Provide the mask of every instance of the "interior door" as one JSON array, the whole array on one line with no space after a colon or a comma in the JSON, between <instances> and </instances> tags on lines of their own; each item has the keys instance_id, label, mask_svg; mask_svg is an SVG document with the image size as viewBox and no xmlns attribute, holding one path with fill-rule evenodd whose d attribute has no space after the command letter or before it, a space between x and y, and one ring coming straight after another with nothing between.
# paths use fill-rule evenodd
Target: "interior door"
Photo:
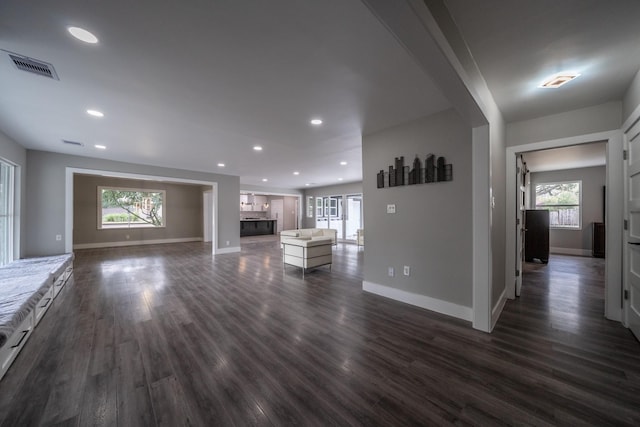
<instances>
[{"instance_id":1,"label":"interior door","mask_svg":"<svg viewBox=\"0 0 640 427\"><path fill-rule=\"evenodd\" d=\"M526 174L526 164L524 163L522 155L517 155L517 171L516 175L517 179L516 232L516 274L516 283L515 290L516 296L520 296L521 293L524 255L524 247L525 226L524 222L525 218L524 214L525 210L526 188L525 184Z\"/></svg>"},{"instance_id":2,"label":"interior door","mask_svg":"<svg viewBox=\"0 0 640 427\"><path fill-rule=\"evenodd\" d=\"M627 152L625 163L625 180L626 222L625 230L627 241L625 252L625 282L623 296L623 305L625 313L625 318L627 325L638 339L640 339L640 122L635 124L625 136L625 141Z\"/></svg>"}]
</instances>

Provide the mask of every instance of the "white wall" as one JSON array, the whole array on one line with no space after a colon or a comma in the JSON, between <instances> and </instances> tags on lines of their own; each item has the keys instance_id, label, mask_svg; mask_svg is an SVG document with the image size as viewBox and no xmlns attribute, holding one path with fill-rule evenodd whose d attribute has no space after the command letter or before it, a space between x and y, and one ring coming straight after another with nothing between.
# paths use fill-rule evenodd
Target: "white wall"
<instances>
[{"instance_id":1,"label":"white wall","mask_svg":"<svg viewBox=\"0 0 640 427\"><path fill-rule=\"evenodd\" d=\"M590 134L620 128L622 121L622 105L620 101L616 101L553 115L507 124L506 129L506 146L508 147L537 142Z\"/></svg>"},{"instance_id":2,"label":"white wall","mask_svg":"<svg viewBox=\"0 0 640 427\"><path fill-rule=\"evenodd\" d=\"M635 111L636 109L640 107L640 69L636 74L623 98L622 117L623 121L627 120Z\"/></svg>"},{"instance_id":3,"label":"white wall","mask_svg":"<svg viewBox=\"0 0 640 427\"><path fill-rule=\"evenodd\" d=\"M364 255L363 289L468 320L472 319L472 230L471 129L453 109L363 137L363 193L367 240ZM378 189L376 175L382 169L387 171L395 157L405 156L405 165L410 165L416 154L423 160L430 153L443 157L453 165L453 181ZM386 214L387 204L396 204L396 214ZM404 264L411 267L411 275L407 277L402 274ZM388 267L395 267L396 277L388 277Z\"/></svg>"}]
</instances>

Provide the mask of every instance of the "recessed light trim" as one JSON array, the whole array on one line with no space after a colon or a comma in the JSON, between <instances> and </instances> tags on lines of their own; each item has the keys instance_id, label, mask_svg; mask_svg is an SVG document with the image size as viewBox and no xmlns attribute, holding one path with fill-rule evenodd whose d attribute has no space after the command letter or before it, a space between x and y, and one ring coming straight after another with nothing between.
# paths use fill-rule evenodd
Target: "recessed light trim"
<instances>
[{"instance_id":1,"label":"recessed light trim","mask_svg":"<svg viewBox=\"0 0 640 427\"><path fill-rule=\"evenodd\" d=\"M295 171L294 170L293 175L298 175L301 173L299 171Z\"/></svg>"},{"instance_id":2,"label":"recessed light trim","mask_svg":"<svg viewBox=\"0 0 640 427\"><path fill-rule=\"evenodd\" d=\"M346 161L342 161L341 160L340 165L344 166L348 164Z\"/></svg>"},{"instance_id":3,"label":"recessed light trim","mask_svg":"<svg viewBox=\"0 0 640 427\"><path fill-rule=\"evenodd\" d=\"M258 151L262 151L263 149L263 147L258 145L257 145L253 147L253 150Z\"/></svg>"},{"instance_id":4,"label":"recessed light trim","mask_svg":"<svg viewBox=\"0 0 640 427\"><path fill-rule=\"evenodd\" d=\"M90 44L94 44L98 43L98 39L95 35L88 31L82 28L78 27L72 27L67 28L68 32L77 39Z\"/></svg>"},{"instance_id":5,"label":"recessed light trim","mask_svg":"<svg viewBox=\"0 0 640 427\"><path fill-rule=\"evenodd\" d=\"M269 180L267 178L263 178L262 181L262 182L266 182Z\"/></svg>"},{"instance_id":6,"label":"recessed light trim","mask_svg":"<svg viewBox=\"0 0 640 427\"><path fill-rule=\"evenodd\" d=\"M218 163L217 166L222 168L225 167L225 163Z\"/></svg>"},{"instance_id":7,"label":"recessed light trim","mask_svg":"<svg viewBox=\"0 0 640 427\"><path fill-rule=\"evenodd\" d=\"M101 111L90 109L88 109L86 110L87 114L88 114L92 116L101 118L104 117L104 113L101 112Z\"/></svg>"},{"instance_id":8,"label":"recessed light trim","mask_svg":"<svg viewBox=\"0 0 640 427\"><path fill-rule=\"evenodd\" d=\"M560 72L562 73L557 73L549 77L542 82L538 87L541 88L558 88L580 76L580 73L572 72Z\"/></svg>"},{"instance_id":9,"label":"recessed light trim","mask_svg":"<svg viewBox=\"0 0 640 427\"><path fill-rule=\"evenodd\" d=\"M322 124L324 122L320 119L313 119L309 122L313 125L317 126Z\"/></svg>"},{"instance_id":10,"label":"recessed light trim","mask_svg":"<svg viewBox=\"0 0 640 427\"><path fill-rule=\"evenodd\" d=\"M340 177L341 178L336 179L339 181L342 181L344 179Z\"/></svg>"},{"instance_id":11,"label":"recessed light trim","mask_svg":"<svg viewBox=\"0 0 640 427\"><path fill-rule=\"evenodd\" d=\"M96 149L105 150L107 147L104 145L99 144L95 144L94 146Z\"/></svg>"}]
</instances>

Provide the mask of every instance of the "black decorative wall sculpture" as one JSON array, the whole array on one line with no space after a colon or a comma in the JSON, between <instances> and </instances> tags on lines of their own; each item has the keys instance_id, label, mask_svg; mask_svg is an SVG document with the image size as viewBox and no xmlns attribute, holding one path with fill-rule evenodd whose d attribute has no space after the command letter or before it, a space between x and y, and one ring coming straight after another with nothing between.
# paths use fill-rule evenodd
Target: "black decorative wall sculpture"
<instances>
[{"instance_id":1,"label":"black decorative wall sculpture","mask_svg":"<svg viewBox=\"0 0 640 427\"><path fill-rule=\"evenodd\" d=\"M389 166L388 173L381 169L377 175L377 188L394 187L399 186L451 181L453 180L453 171L452 164L446 164L444 156L437 157L432 154L428 154L425 160L425 167L422 169L421 160L417 155L414 160L412 169L404 166L404 156L396 157L394 164Z\"/></svg>"}]
</instances>

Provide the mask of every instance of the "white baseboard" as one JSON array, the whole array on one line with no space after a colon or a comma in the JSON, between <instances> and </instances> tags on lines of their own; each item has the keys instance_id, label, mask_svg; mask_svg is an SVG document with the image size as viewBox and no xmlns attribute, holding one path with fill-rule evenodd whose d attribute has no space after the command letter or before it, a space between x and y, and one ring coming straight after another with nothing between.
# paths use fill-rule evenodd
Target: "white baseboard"
<instances>
[{"instance_id":1,"label":"white baseboard","mask_svg":"<svg viewBox=\"0 0 640 427\"><path fill-rule=\"evenodd\" d=\"M120 247L130 246L147 245L156 244L177 243L201 241L203 240L202 237L195 237L193 238L181 238L161 239L129 241L105 242L98 243L76 244L73 245L73 249L92 249L97 248Z\"/></svg>"},{"instance_id":2,"label":"white baseboard","mask_svg":"<svg viewBox=\"0 0 640 427\"><path fill-rule=\"evenodd\" d=\"M554 247L549 247L550 253L559 254L579 256L592 257L592 251L585 249L566 248Z\"/></svg>"},{"instance_id":3,"label":"white baseboard","mask_svg":"<svg viewBox=\"0 0 640 427\"><path fill-rule=\"evenodd\" d=\"M241 247L227 247L223 248L217 248L216 251L216 255L219 254L236 253L241 251Z\"/></svg>"},{"instance_id":4,"label":"white baseboard","mask_svg":"<svg viewBox=\"0 0 640 427\"><path fill-rule=\"evenodd\" d=\"M490 331L492 331L496 324L503 310L507 300L506 291L506 287L501 294L498 301L493 308L492 311L491 327Z\"/></svg>"},{"instance_id":5,"label":"white baseboard","mask_svg":"<svg viewBox=\"0 0 640 427\"><path fill-rule=\"evenodd\" d=\"M471 322L473 319L473 312L472 308L414 293L366 281L363 281L363 290L375 294L388 298L399 301L433 311Z\"/></svg>"}]
</instances>

